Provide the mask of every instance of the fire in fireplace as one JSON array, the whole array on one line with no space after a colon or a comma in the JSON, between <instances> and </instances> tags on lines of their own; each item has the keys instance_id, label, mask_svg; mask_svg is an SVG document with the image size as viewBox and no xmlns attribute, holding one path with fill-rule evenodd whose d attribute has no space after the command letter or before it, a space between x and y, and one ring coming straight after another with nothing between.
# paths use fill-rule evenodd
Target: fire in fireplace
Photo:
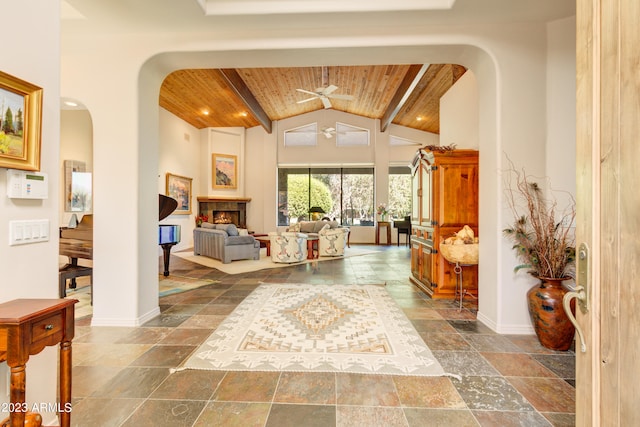
<instances>
[{"instance_id":1,"label":"fire in fireplace","mask_svg":"<svg viewBox=\"0 0 640 427\"><path fill-rule=\"evenodd\" d=\"M213 212L213 224L238 224L238 212Z\"/></svg>"}]
</instances>

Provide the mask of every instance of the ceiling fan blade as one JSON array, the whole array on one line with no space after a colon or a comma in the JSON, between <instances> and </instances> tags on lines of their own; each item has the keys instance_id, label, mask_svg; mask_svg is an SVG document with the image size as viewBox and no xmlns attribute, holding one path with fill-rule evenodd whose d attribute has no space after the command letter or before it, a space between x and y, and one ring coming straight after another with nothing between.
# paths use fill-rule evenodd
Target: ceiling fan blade
<instances>
[{"instance_id":1,"label":"ceiling fan blade","mask_svg":"<svg viewBox=\"0 0 640 427\"><path fill-rule=\"evenodd\" d=\"M330 85L325 88L321 90L321 93L326 96L332 93L336 90L338 89L338 87L334 85Z\"/></svg>"},{"instance_id":2,"label":"ceiling fan blade","mask_svg":"<svg viewBox=\"0 0 640 427\"><path fill-rule=\"evenodd\" d=\"M298 101L296 102L299 104L304 103L310 101L320 99L317 97L312 97L314 98L309 98Z\"/></svg>"},{"instance_id":3,"label":"ceiling fan blade","mask_svg":"<svg viewBox=\"0 0 640 427\"><path fill-rule=\"evenodd\" d=\"M308 94L316 96L316 97L320 95L316 92L310 91L303 89L299 89L298 87L297 91Z\"/></svg>"},{"instance_id":4,"label":"ceiling fan blade","mask_svg":"<svg viewBox=\"0 0 640 427\"><path fill-rule=\"evenodd\" d=\"M332 105L329 99L325 96L321 96L320 98L323 104L325 109L333 108L332 107Z\"/></svg>"}]
</instances>

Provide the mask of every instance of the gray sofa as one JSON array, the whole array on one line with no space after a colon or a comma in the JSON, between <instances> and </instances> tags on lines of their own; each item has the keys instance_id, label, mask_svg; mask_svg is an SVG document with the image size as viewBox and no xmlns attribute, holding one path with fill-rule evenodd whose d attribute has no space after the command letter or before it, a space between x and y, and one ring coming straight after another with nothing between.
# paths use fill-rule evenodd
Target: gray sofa
<instances>
[{"instance_id":1,"label":"gray sofa","mask_svg":"<svg viewBox=\"0 0 640 427\"><path fill-rule=\"evenodd\" d=\"M314 237L319 237L323 233L319 233L324 230L341 230L346 233L347 247L350 247L349 239L350 235L349 233L350 229L345 226L341 226L337 221L318 220L316 221L301 221L288 227L286 231L300 232Z\"/></svg>"},{"instance_id":2,"label":"gray sofa","mask_svg":"<svg viewBox=\"0 0 640 427\"><path fill-rule=\"evenodd\" d=\"M232 224L217 224L203 223L201 227L195 228L193 232L194 242L194 255L201 255L217 259L226 264L234 260L252 259L256 260L260 260L260 246L258 241L251 235L241 235L236 226Z\"/></svg>"}]
</instances>

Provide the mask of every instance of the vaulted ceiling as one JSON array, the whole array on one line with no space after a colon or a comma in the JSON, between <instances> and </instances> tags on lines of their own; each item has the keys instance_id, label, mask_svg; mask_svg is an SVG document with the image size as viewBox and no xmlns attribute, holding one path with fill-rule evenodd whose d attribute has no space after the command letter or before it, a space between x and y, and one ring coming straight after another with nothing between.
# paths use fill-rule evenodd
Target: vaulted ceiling
<instances>
[{"instance_id":1,"label":"vaulted ceiling","mask_svg":"<svg viewBox=\"0 0 640 427\"><path fill-rule=\"evenodd\" d=\"M380 120L380 127L383 132L391 123L434 133L439 133L439 100L466 71L463 66L448 64L410 64L403 65L345 66L327 66L292 68L189 69L175 71L166 77L161 88L159 105L199 129L209 127L248 127L261 126L270 134L272 121L279 120L326 108ZM329 96L329 105L309 94L330 86L337 86Z\"/></svg>"}]
</instances>

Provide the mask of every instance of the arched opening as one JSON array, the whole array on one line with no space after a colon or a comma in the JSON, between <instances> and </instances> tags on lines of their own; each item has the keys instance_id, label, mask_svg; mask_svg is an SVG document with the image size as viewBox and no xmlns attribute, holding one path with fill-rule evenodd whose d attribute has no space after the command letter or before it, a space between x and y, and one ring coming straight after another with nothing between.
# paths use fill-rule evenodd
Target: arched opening
<instances>
[{"instance_id":1,"label":"arched opening","mask_svg":"<svg viewBox=\"0 0 640 427\"><path fill-rule=\"evenodd\" d=\"M91 292L93 261L92 233L93 197L93 126L91 114L79 100L62 97L60 117L60 162L59 171L60 175L58 197L60 201L59 208L59 221L61 237L66 232L65 237L60 239L59 252L59 296L74 297L80 301L76 306L76 317L86 316L92 313Z\"/></svg>"}]
</instances>

